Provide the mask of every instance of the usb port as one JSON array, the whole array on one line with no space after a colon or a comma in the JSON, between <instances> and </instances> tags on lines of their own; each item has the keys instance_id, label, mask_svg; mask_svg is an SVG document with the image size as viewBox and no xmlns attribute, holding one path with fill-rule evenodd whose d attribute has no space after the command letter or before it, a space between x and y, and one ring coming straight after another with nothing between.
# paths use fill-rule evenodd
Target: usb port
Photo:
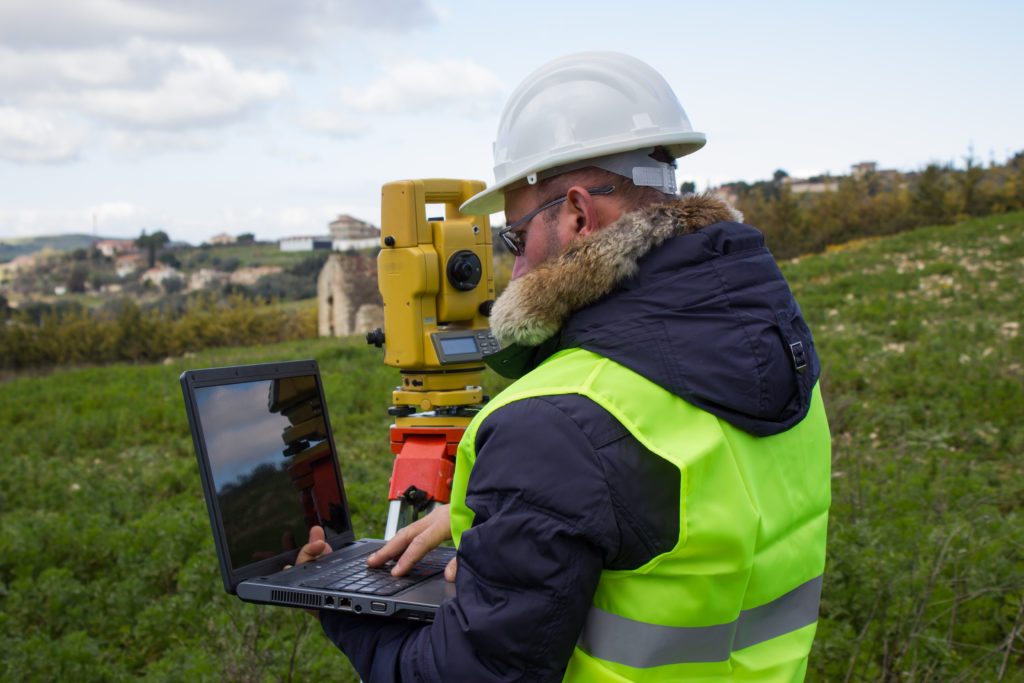
<instances>
[{"instance_id":1,"label":"usb port","mask_svg":"<svg viewBox=\"0 0 1024 683\"><path fill-rule=\"evenodd\" d=\"M370 606L372 611L379 612L386 612L386 605L384 602L376 601L371 601Z\"/></svg>"}]
</instances>

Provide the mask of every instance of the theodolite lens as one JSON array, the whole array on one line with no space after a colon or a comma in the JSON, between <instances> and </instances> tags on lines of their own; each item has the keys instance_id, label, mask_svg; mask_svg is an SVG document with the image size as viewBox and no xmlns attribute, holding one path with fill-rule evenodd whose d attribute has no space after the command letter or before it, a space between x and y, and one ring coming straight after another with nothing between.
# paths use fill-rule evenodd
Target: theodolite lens
<instances>
[{"instance_id":1,"label":"theodolite lens","mask_svg":"<svg viewBox=\"0 0 1024 683\"><path fill-rule=\"evenodd\" d=\"M447 265L447 275L450 285L460 291L468 291L473 289L479 284L483 271L481 262L477 254L470 250L460 250L451 256Z\"/></svg>"}]
</instances>

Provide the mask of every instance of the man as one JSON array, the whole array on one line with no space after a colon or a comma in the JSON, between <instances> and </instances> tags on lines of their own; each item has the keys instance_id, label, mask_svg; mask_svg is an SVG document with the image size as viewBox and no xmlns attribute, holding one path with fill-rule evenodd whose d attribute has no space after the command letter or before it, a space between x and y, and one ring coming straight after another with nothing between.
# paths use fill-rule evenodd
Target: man
<instances>
[{"instance_id":1,"label":"man","mask_svg":"<svg viewBox=\"0 0 1024 683\"><path fill-rule=\"evenodd\" d=\"M674 160L703 146L666 82L646 64L617 53L586 53L555 60L525 79L505 107L495 145L495 185L465 203L463 213L506 212L502 238L517 256L512 281L493 307L492 330L507 346L487 362L505 375L521 377L480 412L460 445L451 504L401 531L370 563L398 557L397 574L450 535L458 546L457 564L446 571L458 590L427 625L333 613L320 615L325 633L348 655L364 680L711 680L803 678L817 620L829 499L830 440L817 382L819 367L810 332L759 231L740 223L737 213L713 195L675 197ZM317 528L298 561L329 553Z\"/></svg>"}]
</instances>

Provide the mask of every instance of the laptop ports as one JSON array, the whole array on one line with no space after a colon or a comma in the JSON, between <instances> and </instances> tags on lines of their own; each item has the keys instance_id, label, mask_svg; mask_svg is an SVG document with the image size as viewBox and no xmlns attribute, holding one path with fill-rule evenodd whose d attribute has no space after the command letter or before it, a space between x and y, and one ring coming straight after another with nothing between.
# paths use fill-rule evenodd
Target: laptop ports
<instances>
[{"instance_id":1,"label":"laptop ports","mask_svg":"<svg viewBox=\"0 0 1024 683\"><path fill-rule=\"evenodd\" d=\"M352 607L351 599L338 597L336 604L334 596L325 596L323 604L325 608L329 608L343 610L347 610L351 611Z\"/></svg>"}]
</instances>

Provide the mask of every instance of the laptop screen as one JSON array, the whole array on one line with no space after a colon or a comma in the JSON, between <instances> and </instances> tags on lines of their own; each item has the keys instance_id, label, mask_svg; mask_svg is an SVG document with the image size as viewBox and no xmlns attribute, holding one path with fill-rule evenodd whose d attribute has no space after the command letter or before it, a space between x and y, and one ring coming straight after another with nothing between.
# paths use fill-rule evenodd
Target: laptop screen
<instances>
[{"instance_id":1,"label":"laptop screen","mask_svg":"<svg viewBox=\"0 0 1024 683\"><path fill-rule=\"evenodd\" d=\"M266 379L256 379L193 387L195 412L208 462L209 483L216 500L223 532L223 544L233 570L298 549L307 540L309 527L321 524L329 536L352 531L332 449L320 388L315 373Z\"/></svg>"}]
</instances>

